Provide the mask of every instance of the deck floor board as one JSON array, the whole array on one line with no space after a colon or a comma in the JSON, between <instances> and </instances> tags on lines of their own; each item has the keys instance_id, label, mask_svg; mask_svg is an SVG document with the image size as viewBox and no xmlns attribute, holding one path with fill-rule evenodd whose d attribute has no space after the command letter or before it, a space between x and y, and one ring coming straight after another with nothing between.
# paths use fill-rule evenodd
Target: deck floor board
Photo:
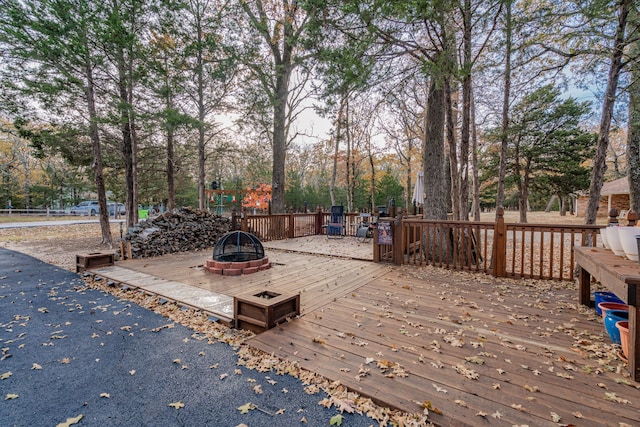
<instances>
[{"instance_id":1,"label":"deck floor board","mask_svg":"<svg viewBox=\"0 0 640 427\"><path fill-rule=\"evenodd\" d=\"M144 283L151 287L159 283L176 283L232 298L239 295L266 290L301 294L302 313L300 317L249 339L248 345L287 360L299 363L301 367L337 381L383 405L411 412L421 412L420 402L428 402L442 412L442 416L432 412L431 419L439 425L504 426L519 425L554 426L553 413L560 415L560 423L582 426L604 426L637 425L640 418L640 385L628 379L623 362L615 356L616 348L605 346L609 340L599 319L593 311L579 306L576 286L557 282L500 280L481 274L454 273L434 268L393 267L365 261L272 249L266 252L274 266L268 270L240 277L224 277L207 272L202 267L210 253L206 251L171 255L150 259L119 262L111 280L133 285ZM466 378L464 372L477 374L477 379ZM357 377L361 369L369 370L367 375Z\"/></svg>"}]
</instances>

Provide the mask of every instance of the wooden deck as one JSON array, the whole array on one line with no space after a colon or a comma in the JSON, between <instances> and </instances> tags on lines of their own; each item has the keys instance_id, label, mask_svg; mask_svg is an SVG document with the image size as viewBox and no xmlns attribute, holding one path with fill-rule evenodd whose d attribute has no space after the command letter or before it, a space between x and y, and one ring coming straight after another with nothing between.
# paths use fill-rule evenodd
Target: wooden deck
<instances>
[{"instance_id":1,"label":"wooden deck","mask_svg":"<svg viewBox=\"0 0 640 427\"><path fill-rule=\"evenodd\" d=\"M559 282L499 280L483 275L455 273L434 268L393 267L362 261L268 249L267 254L274 265L270 270L239 277L223 277L206 272L201 268L210 252L168 255L160 258L118 262L116 266L131 270L131 278L140 272L230 296L256 291L268 290L301 293L301 317L252 338L249 345L288 360L297 362L304 368L341 383L383 405L411 412L422 412L422 404L431 406L430 419L438 425L508 426L517 425L542 426L572 425L583 426L638 426L640 418L640 385L630 380L624 364L618 357L594 311L580 306L575 286Z\"/></svg>"}]
</instances>

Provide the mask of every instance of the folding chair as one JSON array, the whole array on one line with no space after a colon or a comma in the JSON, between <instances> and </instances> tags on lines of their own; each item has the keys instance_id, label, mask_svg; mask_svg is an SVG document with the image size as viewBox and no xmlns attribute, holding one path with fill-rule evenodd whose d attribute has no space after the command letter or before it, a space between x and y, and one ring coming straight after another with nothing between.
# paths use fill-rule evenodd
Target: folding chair
<instances>
[{"instance_id":1,"label":"folding chair","mask_svg":"<svg viewBox=\"0 0 640 427\"><path fill-rule=\"evenodd\" d=\"M368 242L373 236L373 231L371 227L371 213L360 213L360 222L357 229L356 234L356 240L363 243Z\"/></svg>"},{"instance_id":2,"label":"folding chair","mask_svg":"<svg viewBox=\"0 0 640 427\"><path fill-rule=\"evenodd\" d=\"M345 223L344 206L331 206L331 214L329 222L327 226L327 238L343 238L345 234Z\"/></svg>"}]
</instances>

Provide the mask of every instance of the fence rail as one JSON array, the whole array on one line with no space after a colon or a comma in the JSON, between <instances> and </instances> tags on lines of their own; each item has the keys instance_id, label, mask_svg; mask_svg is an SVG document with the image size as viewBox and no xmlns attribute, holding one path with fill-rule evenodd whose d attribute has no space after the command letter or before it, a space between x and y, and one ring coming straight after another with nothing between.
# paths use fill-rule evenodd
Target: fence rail
<instances>
[{"instance_id":1,"label":"fence rail","mask_svg":"<svg viewBox=\"0 0 640 427\"><path fill-rule=\"evenodd\" d=\"M498 210L495 222L443 221L426 220L416 216L377 219L380 224L387 223L393 234L392 244L379 244L378 229L374 234L373 256L374 262L390 262L400 265L424 266L429 265L455 270L481 272L501 277L565 280L573 280L575 265L573 251L574 246L593 246L601 242L599 225L505 224L502 211ZM233 216L236 228L254 233L263 241L301 237L311 235L325 235L330 212L319 211L314 213ZM356 213L346 213L344 235L355 236L362 217Z\"/></svg>"},{"instance_id":2,"label":"fence rail","mask_svg":"<svg viewBox=\"0 0 640 427\"><path fill-rule=\"evenodd\" d=\"M441 221L432 221L415 218L410 218L393 221L392 225L394 236L393 245L378 245L374 247L374 260L419 266L430 265L456 270L483 272L501 277L566 280L574 279L574 263L573 246L592 246L598 244L601 225L591 225L505 224L502 212L498 211L495 222Z\"/></svg>"}]
</instances>

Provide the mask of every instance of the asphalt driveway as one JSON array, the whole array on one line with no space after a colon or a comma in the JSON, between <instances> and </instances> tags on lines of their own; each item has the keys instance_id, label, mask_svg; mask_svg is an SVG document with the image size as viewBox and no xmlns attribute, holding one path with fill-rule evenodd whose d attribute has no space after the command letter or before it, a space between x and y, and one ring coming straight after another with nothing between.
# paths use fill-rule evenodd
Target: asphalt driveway
<instances>
[{"instance_id":1,"label":"asphalt driveway","mask_svg":"<svg viewBox=\"0 0 640 427\"><path fill-rule=\"evenodd\" d=\"M329 426L331 418L340 413L334 408L328 409L318 403L327 396L321 392L309 396L300 381L292 377L254 371L237 365L237 356L229 345L221 343L210 344L185 326L166 327L172 321L146 309L103 292L87 288L79 276L26 255L0 248L0 426L53 426L75 417L78 426L255 426ZM342 426L369 426L377 423L367 417L344 413Z\"/></svg>"}]
</instances>

